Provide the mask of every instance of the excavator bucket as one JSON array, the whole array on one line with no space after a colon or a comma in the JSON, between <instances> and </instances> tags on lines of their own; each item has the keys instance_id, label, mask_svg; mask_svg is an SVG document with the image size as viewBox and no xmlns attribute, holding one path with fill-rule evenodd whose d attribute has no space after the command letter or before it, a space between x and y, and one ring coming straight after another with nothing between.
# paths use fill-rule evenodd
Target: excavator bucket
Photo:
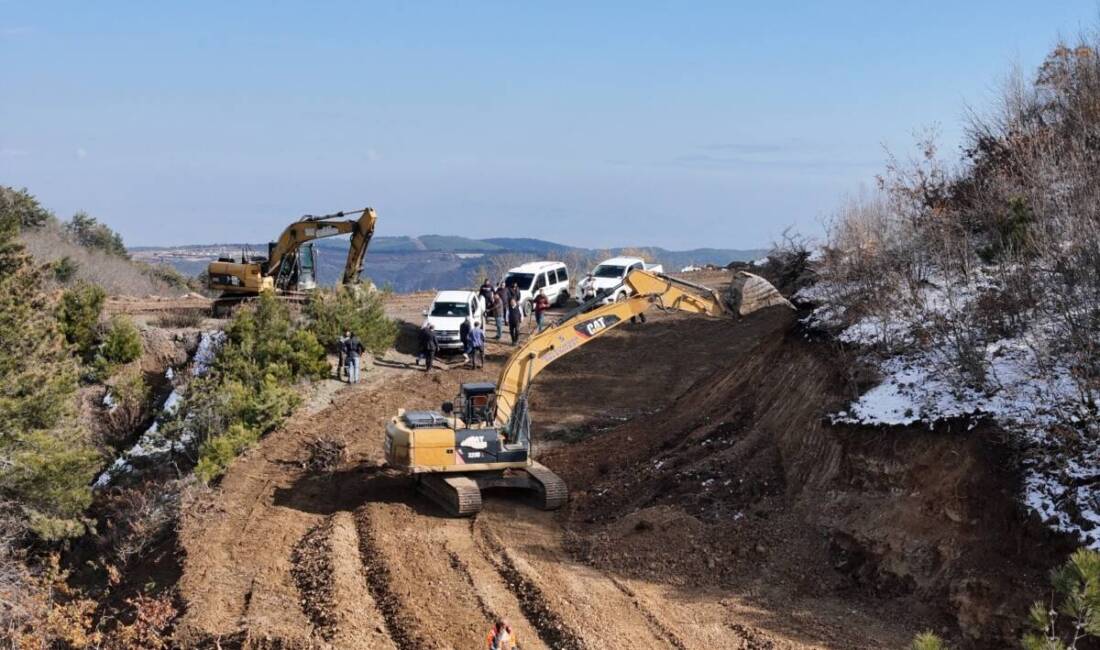
<instances>
[{"instance_id":1,"label":"excavator bucket","mask_svg":"<svg viewBox=\"0 0 1100 650\"><path fill-rule=\"evenodd\" d=\"M769 282L760 276L743 271L734 271L726 298L729 308L740 316L745 316L768 307L783 305L794 310L793 305Z\"/></svg>"}]
</instances>

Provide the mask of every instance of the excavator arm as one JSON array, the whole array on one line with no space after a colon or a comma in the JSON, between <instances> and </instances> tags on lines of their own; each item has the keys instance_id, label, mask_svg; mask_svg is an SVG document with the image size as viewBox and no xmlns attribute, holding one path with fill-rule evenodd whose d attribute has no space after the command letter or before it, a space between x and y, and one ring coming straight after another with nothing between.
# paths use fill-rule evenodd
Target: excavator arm
<instances>
[{"instance_id":1,"label":"excavator arm","mask_svg":"<svg viewBox=\"0 0 1100 650\"><path fill-rule=\"evenodd\" d=\"M354 223L350 245L342 279L344 286L358 283L362 268L364 256L374 233L376 214L372 208L367 208L362 211L360 219Z\"/></svg>"},{"instance_id":2,"label":"excavator arm","mask_svg":"<svg viewBox=\"0 0 1100 650\"><path fill-rule=\"evenodd\" d=\"M558 323L532 336L505 364L497 383L495 423L499 426L508 425L519 400L535 377L553 361L608 332L630 319L652 309L673 310L710 316L732 315L731 311L716 292L703 286L642 270L634 270L623 281L633 292L627 299L605 305L586 311L587 303L561 319Z\"/></svg>"},{"instance_id":3,"label":"excavator arm","mask_svg":"<svg viewBox=\"0 0 1100 650\"><path fill-rule=\"evenodd\" d=\"M351 253L357 254L354 266L356 273L361 265L362 258L373 232L376 217L372 208L366 208L357 211L343 212L320 216L307 216L289 225L282 233L272 249L264 271L265 275L273 275L277 273L284 259L295 252L302 244L318 239L353 233L352 247L345 270L344 278L346 284L349 272L348 267L353 267ZM361 214L359 220L346 220L340 218L355 214ZM357 250L355 239L363 232L368 233L360 238L360 245Z\"/></svg>"}]
</instances>

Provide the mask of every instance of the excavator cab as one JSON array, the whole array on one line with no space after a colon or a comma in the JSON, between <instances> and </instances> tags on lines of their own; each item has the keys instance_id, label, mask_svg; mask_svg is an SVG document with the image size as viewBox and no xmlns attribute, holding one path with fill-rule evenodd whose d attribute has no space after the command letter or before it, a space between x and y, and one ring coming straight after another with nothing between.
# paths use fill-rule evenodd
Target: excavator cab
<instances>
[{"instance_id":1,"label":"excavator cab","mask_svg":"<svg viewBox=\"0 0 1100 650\"><path fill-rule=\"evenodd\" d=\"M496 413L496 385L490 382L462 383L458 399L459 415L469 428L478 428L493 425Z\"/></svg>"}]
</instances>

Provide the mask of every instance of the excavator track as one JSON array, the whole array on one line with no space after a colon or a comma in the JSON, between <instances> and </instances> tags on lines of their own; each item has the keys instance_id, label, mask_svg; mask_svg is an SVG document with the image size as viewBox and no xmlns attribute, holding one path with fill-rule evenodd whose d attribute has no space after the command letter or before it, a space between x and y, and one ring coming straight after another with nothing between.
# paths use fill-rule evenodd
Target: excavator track
<instances>
[{"instance_id":1,"label":"excavator track","mask_svg":"<svg viewBox=\"0 0 1100 650\"><path fill-rule=\"evenodd\" d=\"M420 492L447 511L449 515L459 517L472 516L481 510L482 503L480 487L474 479L465 476L429 474L419 478L418 485Z\"/></svg>"},{"instance_id":2,"label":"excavator track","mask_svg":"<svg viewBox=\"0 0 1100 650\"><path fill-rule=\"evenodd\" d=\"M526 469L528 474L538 486L538 492L541 499L540 507L545 510L555 510L565 504L568 499L568 489L564 481L549 469L540 463L534 462Z\"/></svg>"}]
</instances>

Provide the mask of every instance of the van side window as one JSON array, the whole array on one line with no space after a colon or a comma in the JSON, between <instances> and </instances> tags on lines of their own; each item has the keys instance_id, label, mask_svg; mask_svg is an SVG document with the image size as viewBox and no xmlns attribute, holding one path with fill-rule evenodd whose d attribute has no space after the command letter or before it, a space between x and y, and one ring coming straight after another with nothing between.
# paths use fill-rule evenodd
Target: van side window
<instances>
[{"instance_id":1,"label":"van side window","mask_svg":"<svg viewBox=\"0 0 1100 650\"><path fill-rule=\"evenodd\" d=\"M566 267L560 267L558 270L559 281L565 282L569 280Z\"/></svg>"},{"instance_id":2,"label":"van side window","mask_svg":"<svg viewBox=\"0 0 1100 650\"><path fill-rule=\"evenodd\" d=\"M628 272L630 271L637 270L642 268L642 264L640 263L635 263L630 266Z\"/></svg>"},{"instance_id":3,"label":"van side window","mask_svg":"<svg viewBox=\"0 0 1100 650\"><path fill-rule=\"evenodd\" d=\"M539 274L539 275L533 288L534 291L546 287L545 274Z\"/></svg>"},{"instance_id":4,"label":"van side window","mask_svg":"<svg viewBox=\"0 0 1100 650\"><path fill-rule=\"evenodd\" d=\"M562 280L559 269L555 269L548 272L550 284L555 284L561 282Z\"/></svg>"}]
</instances>

